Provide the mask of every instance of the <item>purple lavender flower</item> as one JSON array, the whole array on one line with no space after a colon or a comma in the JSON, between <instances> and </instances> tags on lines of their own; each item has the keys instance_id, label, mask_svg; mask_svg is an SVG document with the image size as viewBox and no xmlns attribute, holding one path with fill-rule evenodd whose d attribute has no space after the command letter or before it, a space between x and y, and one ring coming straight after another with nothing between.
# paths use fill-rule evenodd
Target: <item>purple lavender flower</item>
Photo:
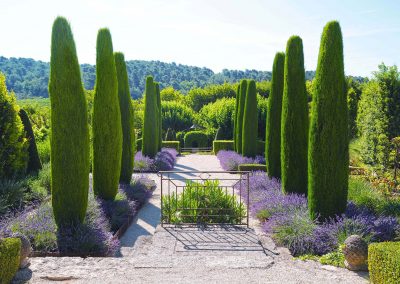
<instances>
[{"instance_id":1,"label":"purple lavender flower","mask_svg":"<svg viewBox=\"0 0 400 284\"><path fill-rule=\"evenodd\" d=\"M142 155L142 152L137 152L134 159L134 170L138 172L150 172L165 171L172 170L175 166L178 153L175 149L171 148L162 148L160 152L157 153L154 159Z\"/></svg>"},{"instance_id":2,"label":"purple lavender flower","mask_svg":"<svg viewBox=\"0 0 400 284\"><path fill-rule=\"evenodd\" d=\"M234 171L238 170L238 165L243 164L255 163L253 158L245 157L233 151L230 151L222 150L218 152L217 157L219 160L222 168L227 171Z\"/></svg>"}]
</instances>

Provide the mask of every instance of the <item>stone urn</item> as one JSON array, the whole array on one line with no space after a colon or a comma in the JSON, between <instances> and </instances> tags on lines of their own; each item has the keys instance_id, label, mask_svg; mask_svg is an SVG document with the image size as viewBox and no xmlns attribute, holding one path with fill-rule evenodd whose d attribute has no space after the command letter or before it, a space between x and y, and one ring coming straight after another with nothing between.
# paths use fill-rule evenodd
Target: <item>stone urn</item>
<instances>
[{"instance_id":1,"label":"stone urn","mask_svg":"<svg viewBox=\"0 0 400 284\"><path fill-rule=\"evenodd\" d=\"M30 265L29 264L28 258L30 254L32 251L31 244L28 238L24 235L19 233L16 233L11 236L13 238L19 238L21 241L20 263L20 268L24 268Z\"/></svg>"},{"instance_id":2,"label":"stone urn","mask_svg":"<svg viewBox=\"0 0 400 284\"><path fill-rule=\"evenodd\" d=\"M355 271L367 271L368 269L367 261L368 257L368 245L360 236L356 235L352 235L346 239L344 243L342 250L345 257L345 267L350 270Z\"/></svg>"}]
</instances>

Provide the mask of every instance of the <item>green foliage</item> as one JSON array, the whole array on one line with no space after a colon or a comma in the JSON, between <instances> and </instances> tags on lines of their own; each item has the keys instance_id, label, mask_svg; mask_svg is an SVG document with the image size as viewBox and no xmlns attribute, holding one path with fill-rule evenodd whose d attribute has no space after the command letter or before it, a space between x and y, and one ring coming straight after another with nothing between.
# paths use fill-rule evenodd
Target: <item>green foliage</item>
<instances>
[{"instance_id":1,"label":"green foliage","mask_svg":"<svg viewBox=\"0 0 400 284\"><path fill-rule=\"evenodd\" d=\"M341 29L338 22L332 21L325 25L321 40L318 63L313 89L312 114L310 125L308 164L308 201L311 218L319 217L323 219L344 213L347 203L349 160L348 115L346 84L344 73L343 46Z\"/></svg>"},{"instance_id":2,"label":"green foliage","mask_svg":"<svg viewBox=\"0 0 400 284\"><path fill-rule=\"evenodd\" d=\"M268 105L266 129L266 139L265 137L266 144L265 153L267 173L270 178L274 177L280 180L281 176L281 163L280 159L281 135L280 131L281 129L281 122L282 104L284 75L285 53L280 52L275 55L272 74L271 92L268 101Z\"/></svg>"},{"instance_id":3,"label":"green foliage","mask_svg":"<svg viewBox=\"0 0 400 284\"><path fill-rule=\"evenodd\" d=\"M204 89L200 88L191 89L185 99L191 108L195 111L199 111L202 107L219 99L224 98L234 98L236 94L235 87L231 84L225 83L221 85L210 85L205 87Z\"/></svg>"},{"instance_id":4,"label":"green foliage","mask_svg":"<svg viewBox=\"0 0 400 284\"><path fill-rule=\"evenodd\" d=\"M173 101L180 102L184 100L184 95L179 91L174 89L174 88L170 86L161 90L160 95L161 101Z\"/></svg>"},{"instance_id":5,"label":"green foliage","mask_svg":"<svg viewBox=\"0 0 400 284\"><path fill-rule=\"evenodd\" d=\"M238 168L239 171L262 171L266 172L266 165L260 164L240 164Z\"/></svg>"},{"instance_id":6,"label":"green foliage","mask_svg":"<svg viewBox=\"0 0 400 284\"><path fill-rule=\"evenodd\" d=\"M176 135L176 141L177 139L180 143L180 146L181 148L184 147L184 140L185 132L181 131L182 132L177 132Z\"/></svg>"},{"instance_id":7,"label":"green foliage","mask_svg":"<svg viewBox=\"0 0 400 284\"><path fill-rule=\"evenodd\" d=\"M93 187L95 195L106 200L113 200L117 194L119 181L121 170L122 139L121 113L119 104L118 91L118 81L116 67L114 58L112 41L110 31L105 28L99 30L97 37L96 72L96 76L95 93L93 105L93 183Z\"/></svg>"},{"instance_id":8,"label":"green foliage","mask_svg":"<svg viewBox=\"0 0 400 284\"><path fill-rule=\"evenodd\" d=\"M50 138L47 139L41 142L37 143L38 154L40 159L43 164L45 163L49 163L50 161L50 154L51 150L50 145Z\"/></svg>"},{"instance_id":9,"label":"green foliage","mask_svg":"<svg viewBox=\"0 0 400 284\"><path fill-rule=\"evenodd\" d=\"M257 143L257 155L261 155L261 156L265 154L265 141L258 140Z\"/></svg>"},{"instance_id":10,"label":"green foliage","mask_svg":"<svg viewBox=\"0 0 400 284\"><path fill-rule=\"evenodd\" d=\"M258 125L257 110L257 106L256 85L254 80L251 80L248 84L246 94L246 98L245 102L243 118L242 135L242 152L243 156L250 157L255 157L257 153L257 139Z\"/></svg>"},{"instance_id":11,"label":"green foliage","mask_svg":"<svg viewBox=\"0 0 400 284\"><path fill-rule=\"evenodd\" d=\"M358 132L357 127L357 118L358 108L359 102L361 98L361 93L362 91L360 83L350 78L348 78L347 83L347 92L348 112L349 116L348 120L349 128L349 138L351 139L356 137Z\"/></svg>"},{"instance_id":12,"label":"green foliage","mask_svg":"<svg viewBox=\"0 0 400 284\"><path fill-rule=\"evenodd\" d=\"M257 107L258 127L258 136L257 134L258 139L262 140L264 141L266 137L266 124L268 105L268 100L270 99L265 98L260 95L257 95ZM265 151L265 147L262 151L262 155L264 155Z\"/></svg>"},{"instance_id":13,"label":"green foliage","mask_svg":"<svg viewBox=\"0 0 400 284\"><path fill-rule=\"evenodd\" d=\"M345 258L341 248L337 249L337 250L330 253L324 255L319 258L320 263L324 265L330 265L343 268L345 267L344 262L345 262Z\"/></svg>"},{"instance_id":14,"label":"green foliage","mask_svg":"<svg viewBox=\"0 0 400 284\"><path fill-rule=\"evenodd\" d=\"M203 184L194 182L187 182L184 193L177 194L173 193L169 195L162 196L163 202L163 212L164 221L176 224L182 223L241 223L245 213L244 205L239 203L236 196L226 193L225 187L219 185L219 181L207 181ZM204 210L194 210L190 208L209 208L206 213ZM179 208L189 208L181 210ZM232 209L228 211L227 209Z\"/></svg>"},{"instance_id":15,"label":"green foliage","mask_svg":"<svg viewBox=\"0 0 400 284\"><path fill-rule=\"evenodd\" d=\"M119 106L121 115L122 137L122 147L121 166L121 170L119 180L124 183L129 183L131 179L133 168L133 162L135 149L134 146L134 134L133 123L134 117L133 110L129 88L128 77L123 53L114 53L116 71L117 73Z\"/></svg>"},{"instance_id":16,"label":"green foliage","mask_svg":"<svg viewBox=\"0 0 400 284\"><path fill-rule=\"evenodd\" d=\"M184 144L185 148L201 148L208 147L208 138L207 134L202 131L189 131L191 132L187 132L184 136Z\"/></svg>"},{"instance_id":17,"label":"green foliage","mask_svg":"<svg viewBox=\"0 0 400 284\"><path fill-rule=\"evenodd\" d=\"M28 147L28 142L25 137L23 124L18 114L19 108L16 103L15 97L13 93L8 92L6 85L5 76L0 72L0 111L1 115L0 120L0 146L0 179L9 178L24 174L27 166L28 155L27 151Z\"/></svg>"},{"instance_id":18,"label":"green foliage","mask_svg":"<svg viewBox=\"0 0 400 284\"><path fill-rule=\"evenodd\" d=\"M237 123L238 112L240 95L240 84L238 84L236 96L235 101L235 112L234 119L233 136L234 146L234 150L237 151L237 134L236 136L238 126ZM215 140L220 140L216 138ZM216 132L219 133L219 131ZM220 130L219 128L218 130Z\"/></svg>"},{"instance_id":19,"label":"green foliage","mask_svg":"<svg viewBox=\"0 0 400 284\"><path fill-rule=\"evenodd\" d=\"M238 105L238 115L236 119L237 130L236 133L236 139L237 143L236 147L236 151L241 154L242 152L242 140L243 134L242 136L243 130L243 121L245 105L247 88L247 80L242 80L240 83L240 93Z\"/></svg>"},{"instance_id":20,"label":"green foliage","mask_svg":"<svg viewBox=\"0 0 400 284\"><path fill-rule=\"evenodd\" d=\"M158 151L158 139L157 134L159 130L158 125L158 120L157 113L158 113L156 92L154 82L153 84L153 79L150 75L146 80L145 98L144 119L142 134L142 151L143 155L154 158Z\"/></svg>"},{"instance_id":21,"label":"green foliage","mask_svg":"<svg viewBox=\"0 0 400 284\"><path fill-rule=\"evenodd\" d=\"M23 203L24 199L24 192L25 190L23 181L13 180L8 180L4 179L0 181L0 216L6 213L11 209L20 207L21 203Z\"/></svg>"},{"instance_id":22,"label":"green foliage","mask_svg":"<svg viewBox=\"0 0 400 284\"><path fill-rule=\"evenodd\" d=\"M167 141L176 141L176 134L174 130L170 128L168 128L166 133L165 138L164 140Z\"/></svg>"},{"instance_id":23,"label":"green foliage","mask_svg":"<svg viewBox=\"0 0 400 284\"><path fill-rule=\"evenodd\" d=\"M51 175L52 205L55 219L58 226L82 222L86 213L88 198L89 176L89 136L87 110L87 105L81 80L81 76L73 36L69 24L65 18L58 17L53 24L51 50L51 65L49 87L51 106Z\"/></svg>"},{"instance_id":24,"label":"green foliage","mask_svg":"<svg viewBox=\"0 0 400 284\"><path fill-rule=\"evenodd\" d=\"M162 117L162 124L164 129L170 128L175 131L181 131L189 129L193 124L195 120L195 114L192 109L178 102L174 101L166 101L168 102L161 101Z\"/></svg>"},{"instance_id":25,"label":"green foliage","mask_svg":"<svg viewBox=\"0 0 400 284\"><path fill-rule=\"evenodd\" d=\"M157 102L157 125L158 129L157 136L157 150L159 151L161 150L162 142L162 118L161 103L160 92L159 83L155 83L155 87Z\"/></svg>"},{"instance_id":26,"label":"green foliage","mask_svg":"<svg viewBox=\"0 0 400 284\"><path fill-rule=\"evenodd\" d=\"M380 284L384 284L388 283L392 284L400 282L400 242L386 242L382 243L374 243L369 245L368 250L368 266L370 274L370 279L372 283Z\"/></svg>"},{"instance_id":27,"label":"green foliage","mask_svg":"<svg viewBox=\"0 0 400 284\"><path fill-rule=\"evenodd\" d=\"M303 194L307 193L307 153L308 131L308 111L305 83L304 61L303 52L303 46L301 38L297 36L293 36L288 39L286 50L284 77L284 90L282 102L281 139L281 166L282 188L283 192L288 193L294 192Z\"/></svg>"},{"instance_id":28,"label":"green foliage","mask_svg":"<svg viewBox=\"0 0 400 284\"><path fill-rule=\"evenodd\" d=\"M137 151L141 151L142 147L142 138L138 138L140 139L136 139L136 149Z\"/></svg>"},{"instance_id":29,"label":"green foliage","mask_svg":"<svg viewBox=\"0 0 400 284\"><path fill-rule=\"evenodd\" d=\"M220 150L234 150L234 141L232 140L214 140L213 143L213 151L216 156Z\"/></svg>"},{"instance_id":30,"label":"green foliage","mask_svg":"<svg viewBox=\"0 0 400 284\"><path fill-rule=\"evenodd\" d=\"M162 148L171 148L176 149L179 154L180 151L180 145L179 141L162 141Z\"/></svg>"},{"instance_id":31,"label":"green foliage","mask_svg":"<svg viewBox=\"0 0 400 284\"><path fill-rule=\"evenodd\" d=\"M224 138L223 132L221 128L219 127L216 132L214 140L223 140Z\"/></svg>"},{"instance_id":32,"label":"green foliage","mask_svg":"<svg viewBox=\"0 0 400 284\"><path fill-rule=\"evenodd\" d=\"M0 283L5 284L11 283L11 281L14 277L19 268L20 262L21 240L18 238L6 238L4 239L0 239Z\"/></svg>"}]
</instances>

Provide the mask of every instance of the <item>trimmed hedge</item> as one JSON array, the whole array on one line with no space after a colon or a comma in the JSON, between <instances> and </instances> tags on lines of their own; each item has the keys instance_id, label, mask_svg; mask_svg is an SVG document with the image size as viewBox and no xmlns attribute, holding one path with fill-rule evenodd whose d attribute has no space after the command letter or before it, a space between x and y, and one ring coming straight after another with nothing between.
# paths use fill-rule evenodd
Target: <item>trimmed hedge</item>
<instances>
[{"instance_id":1,"label":"trimmed hedge","mask_svg":"<svg viewBox=\"0 0 400 284\"><path fill-rule=\"evenodd\" d=\"M157 147L158 153L161 149L162 147L162 110L160 92L160 87L158 82L155 82L155 88L157 107L157 125L158 129L157 136Z\"/></svg>"},{"instance_id":2,"label":"trimmed hedge","mask_svg":"<svg viewBox=\"0 0 400 284\"><path fill-rule=\"evenodd\" d=\"M258 125L258 120L257 99L256 84L254 80L251 80L248 84L247 88L245 105L244 110L242 132L242 152L243 156L250 157L255 157L257 154L257 147Z\"/></svg>"},{"instance_id":3,"label":"trimmed hedge","mask_svg":"<svg viewBox=\"0 0 400 284\"><path fill-rule=\"evenodd\" d=\"M240 154L242 153L242 144L243 124L243 120L245 104L246 95L247 87L247 80L242 80L240 83L240 94L238 104L238 111L236 119L236 124L237 126L235 136L236 134L236 152Z\"/></svg>"},{"instance_id":4,"label":"trimmed hedge","mask_svg":"<svg viewBox=\"0 0 400 284\"><path fill-rule=\"evenodd\" d=\"M178 141L162 141L162 148L171 148L176 149L179 153L180 151L180 142Z\"/></svg>"},{"instance_id":5,"label":"trimmed hedge","mask_svg":"<svg viewBox=\"0 0 400 284\"><path fill-rule=\"evenodd\" d=\"M368 265L370 274L370 278L371 282L375 284L392 283L400 283L400 242L385 242L381 243L374 243L369 245L368 250Z\"/></svg>"},{"instance_id":6,"label":"trimmed hedge","mask_svg":"<svg viewBox=\"0 0 400 284\"><path fill-rule=\"evenodd\" d=\"M239 171L262 171L266 172L266 165L260 164L240 164L238 168Z\"/></svg>"},{"instance_id":7,"label":"trimmed hedge","mask_svg":"<svg viewBox=\"0 0 400 284\"><path fill-rule=\"evenodd\" d=\"M146 78L146 83L144 99L144 117L142 133L142 154L151 158L154 158L158 151L158 140L159 142L158 133L159 131L158 122L159 124L157 103L156 88L151 75Z\"/></svg>"},{"instance_id":8,"label":"trimmed hedge","mask_svg":"<svg viewBox=\"0 0 400 284\"><path fill-rule=\"evenodd\" d=\"M0 283L4 284L10 283L13 278L18 270L20 264L20 260L21 240L18 238L6 238L4 239L0 239Z\"/></svg>"},{"instance_id":9,"label":"trimmed hedge","mask_svg":"<svg viewBox=\"0 0 400 284\"><path fill-rule=\"evenodd\" d=\"M220 150L234 150L234 141L232 140L214 140L213 143L213 151L216 156Z\"/></svg>"},{"instance_id":10,"label":"trimmed hedge","mask_svg":"<svg viewBox=\"0 0 400 284\"><path fill-rule=\"evenodd\" d=\"M184 137L184 142L185 148L203 148L208 146L208 135L205 133L201 131L189 131L191 132L187 132Z\"/></svg>"}]
</instances>

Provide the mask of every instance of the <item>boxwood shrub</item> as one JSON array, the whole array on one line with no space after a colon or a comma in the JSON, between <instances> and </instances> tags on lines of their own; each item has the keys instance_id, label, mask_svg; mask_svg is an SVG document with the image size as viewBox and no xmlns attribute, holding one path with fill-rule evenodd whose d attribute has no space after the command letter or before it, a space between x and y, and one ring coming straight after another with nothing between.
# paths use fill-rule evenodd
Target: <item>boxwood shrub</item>
<instances>
[{"instance_id":1,"label":"boxwood shrub","mask_svg":"<svg viewBox=\"0 0 400 284\"><path fill-rule=\"evenodd\" d=\"M374 243L369 245L368 252L368 263L370 274L370 278L371 282L376 284L383 283L400 283L400 242L384 242L380 243Z\"/></svg>"},{"instance_id":2,"label":"boxwood shrub","mask_svg":"<svg viewBox=\"0 0 400 284\"><path fill-rule=\"evenodd\" d=\"M234 150L234 141L232 140L214 140L213 143L213 151L215 155L221 150Z\"/></svg>"},{"instance_id":3,"label":"boxwood shrub","mask_svg":"<svg viewBox=\"0 0 400 284\"><path fill-rule=\"evenodd\" d=\"M184 137L184 142L185 148L200 148L207 147L208 145L208 135L202 131L189 131L191 132L187 132Z\"/></svg>"},{"instance_id":4,"label":"boxwood shrub","mask_svg":"<svg viewBox=\"0 0 400 284\"><path fill-rule=\"evenodd\" d=\"M262 171L266 172L266 165L260 164L240 164L238 168L239 171Z\"/></svg>"},{"instance_id":5,"label":"boxwood shrub","mask_svg":"<svg viewBox=\"0 0 400 284\"><path fill-rule=\"evenodd\" d=\"M19 268L20 260L21 240L18 238L6 238L4 239L0 239L0 283L10 283Z\"/></svg>"},{"instance_id":6,"label":"boxwood shrub","mask_svg":"<svg viewBox=\"0 0 400 284\"><path fill-rule=\"evenodd\" d=\"M174 149L178 152L180 152L180 142L178 141L162 141L162 148L172 148Z\"/></svg>"}]
</instances>

